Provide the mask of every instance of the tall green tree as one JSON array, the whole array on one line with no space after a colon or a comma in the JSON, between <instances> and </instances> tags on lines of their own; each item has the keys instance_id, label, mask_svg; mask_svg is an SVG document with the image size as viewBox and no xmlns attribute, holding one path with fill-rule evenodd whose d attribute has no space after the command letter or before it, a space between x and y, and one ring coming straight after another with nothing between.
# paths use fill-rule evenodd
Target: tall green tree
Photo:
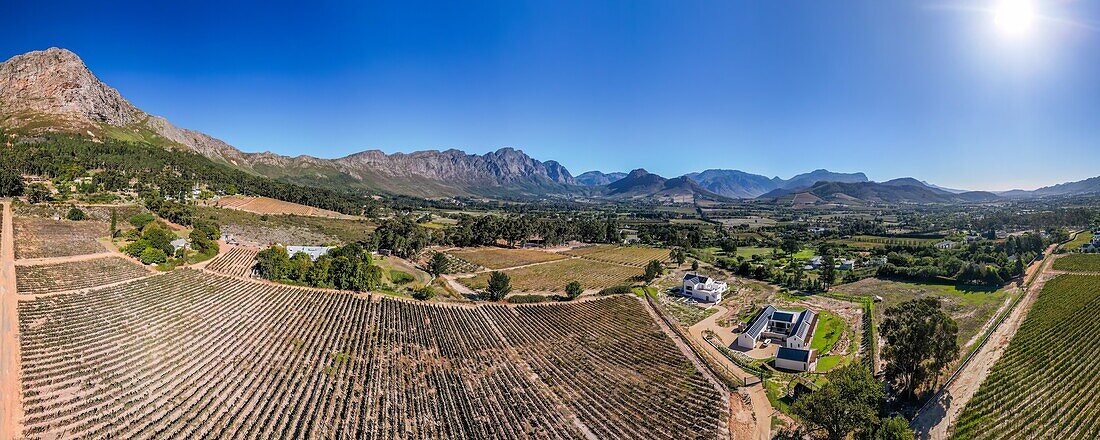
<instances>
[{"instance_id":1,"label":"tall green tree","mask_svg":"<svg viewBox=\"0 0 1100 440\"><path fill-rule=\"evenodd\" d=\"M643 281L648 284L661 275L663 271L663 267L659 261L655 260L651 260L646 266L643 275Z\"/></svg>"},{"instance_id":2,"label":"tall green tree","mask_svg":"<svg viewBox=\"0 0 1100 440\"><path fill-rule=\"evenodd\" d=\"M434 276L438 276L448 272L449 270L449 263L445 255L440 252L435 252L429 261L428 266L428 271Z\"/></svg>"},{"instance_id":3,"label":"tall green tree","mask_svg":"<svg viewBox=\"0 0 1100 440\"><path fill-rule=\"evenodd\" d=\"M0 197L13 197L22 195L24 191L24 185L21 177L19 173L13 170L4 168L6 169L0 169Z\"/></svg>"},{"instance_id":4,"label":"tall green tree","mask_svg":"<svg viewBox=\"0 0 1100 440\"><path fill-rule=\"evenodd\" d=\"M568 283L565 287L565 291L569 299L573 300L579 297L583 292L583 288L580 282L574 280Z\"/></svg>"},{"instance_id":5,"label":"tall green tree","mask_svg":"<svg viewBox=\"0 0 1100 440\"><path fill-rule=\"evenodd\" d=\"M860 363L851 363L828 372L826 376L828 381L817 390L801 397L792 406L792 410L803 422L810 434L814 434L832 440L842 440L853 434L872 434L879 422L879 415L885 400L885 393L883 385L875 379L869 370Z\"/></svg>"},{"instance_id":6,"label":"tall green tree","mask_svg":"<svg viewBox=\"0 0 1100 440\"><path fill-rule=\"evenodd\" d=\"M917 390L937 378L940 372L957 357L959 349L957 341L958 327L952 318L942 309L940 299L936 297L924 297L901 303L886 310L880 331L886 342L882 355L887 362L885 373L887 378L898 392L903 392L909 399L913 399Z\"/></svg>"},{"instance_id":7,"label":"tall green tree","mask_svg":"<svg viewBox=\"0 0 1100 440\"><path fill-rule=\"evenodd\" d=\"M822 257L821 278L824 284L823 286L824 290L828 290L829 286L833 285L836 279L835 261L831 253L827 253Z\"/></svg>"},{"instance_id":8,"label":"tall green tree","mask_svg":"<svg viewBox=\"0 0 1100 440\"><path fill-rule=\"evenodd\" d=\"M504 299L507 294L511 291L510 281L510 277L502 272L496 271L491 272L487 287L483 295L484 298L491 301L500 301Z\"/></svg>"}]
</instances>

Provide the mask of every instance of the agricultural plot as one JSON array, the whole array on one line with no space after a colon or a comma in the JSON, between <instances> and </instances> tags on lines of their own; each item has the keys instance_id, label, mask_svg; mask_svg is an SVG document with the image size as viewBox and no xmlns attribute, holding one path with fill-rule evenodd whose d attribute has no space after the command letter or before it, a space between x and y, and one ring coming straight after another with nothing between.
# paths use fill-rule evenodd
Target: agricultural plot
<instances>
[{"instance_id":1,"label":"agricultural plot","mask_svg":"<svg viewBox=\"0 0 1100 440\"><path fill-rule=\"evenodd\" d=\"M509 249L482 247L483 248L464 249L449 251L450 254L464 261L490 269L502 269L524 265L558 260L567 258L559 254L535 250L523 249Z\"/></svg>"},{"instance_id":2,"label":"agricultural plot","mask_svg":"<svg viewBox=\"0 0 1100 440\"><path fill-rule=\"evenodd\" d=\"M256 257L258 253L258 249L239 247L233 247L233 248L212 260L206 267L209 270L227 275L239 277L251 277L256 261Z\"/></svg>"},{"instance_id":3,"label":"agricultural plot","mask_svg":"<svg viewBox=\"0 0 1100 440\"><path fill-rule=\"evenodd\" d=\"M651 260L666 261L670 259L670 251L666 249L637 246L620 246L603 244L574 249L563 253L570 255L601 262L643 267Z\"/></svg>"},{"instance_id":4,"label":"agricultural plot","mask_svg":"<svg viewBox=\"0 0 1100 440\"><path fill-rule=\"evenodd\" d=\"M17 280L17 289L19 294L38 294L82 289L125 281L151 275L144 267L127 259L118 257L109 257L89 260L52 264L25 266L16 266Z\"/></svg>"},{"instance_id":5,"label":"agricultural plot","mask_svg":"<svg viewBox=\"0 0 1100 440\"><path fill-rule=\"evenodd\" d=\"M952 437L957 439L1054 438L1092 439L1100 437L1100 366L1095 360L1100 353L1100 347L1093 341L1100 328L1100 322L1094 318L1100 311L1100 277L1084 275L1061 275L1047 282L1025 320L972 399L967 403L953 429Z\"/></svg>"},{"instance_id":6,"label":"agricultural plot","mask_svg":"<svg viewBox=\"0 0 1100 440\"><path fill-rule=\"evenodd\" d=\"M960 348L964 353L975 337L1000 308L1010 300L1008 292L1003 290L961 290L953 285L904 282L873 278L869 278L853 283L837 286L831 289L831 293L869 297L881 296L884 300L875 306L875 322L881 322L886 309L905 301L926 296L935 296L940 298L944 309L958 324L958 335L957 340Z\"/></svg>"},{"instance_id":7,"label":"agricultural plot","mask_svg":"<svg viewBox=\"0 0 1100 440\"><path fill-rule=\"evenodd\" d=\"M888 245L911 246L931 246L938 242L943 241L943 238L914 238L890 237L863 235L858 235L845 239L830 240L831 243L842 244L850 247L862 249L869 249L883 247Z\"/></svg>"},{"instance_id":8,"label":"agricultural plot","mask_svg":"<svg viewBox=\"0 0 1100 440\"><path fill-rule=\"evenodd\" d=\"M1062 257L1056 260L1053 265L1053 269L1061 271L1076 272L1100 272L1100 254L1075 254Z\"/></svg>"},{"instance_id":9,"label":"agricultural plot","mask_svg":"<svg viewBox=\"0 0 1100 440\"><path fill-rule=\"evenodd\" d=\"M178 271L96 291L55 296L19 303L26 438L478 438L584 438L582 427L602 438L659 438L716 437L726 415L721 393L677 349L634 297L617 297L568 305L460 307L438 306L248 282L192 270Z\"/></svg>"},{"instance_id":10,"label":"agricultural plot","mask_svg":"<svg viewBox=\"0 0 1100 440\"><path fill-rule=\"evenodd\" d=\"M15 219L14 224L16 259L23 259L62 257L106 252L106 248L96 239L110 235L109 224L91 221L79 221L57 220L38 218L21 217Z\"/></svg>"},{"instance_id":11,"label":"agricultural plot","mask_svg":"<svg viewBox=\"0 0 1100 440\"><path fill-rule=\"evenodd\" d=\"M337 212L265 197L235 196L220 197L213 205L225 208L245 211L260 214L285 214L331 218L350 219L355 217Z\"/></svg>"},{"instance_id":12,"label":"agricultural plot","mask_svg":"<svg viewBox=\"0 0 1100 440\"><path fill-rule=\"evenodd\" d=\"M581 283L585 289L599 289L631 283L633 278L642 274L642 269L620 265L604 263L582 259L568 259L503 271L511 277L511 285L515 291L562 292L566 284L575 280ZM489 273L481 273L473 277L457 279L460 283L474 290L480 290L487 287Z\"/></svg>"}]
</instances>

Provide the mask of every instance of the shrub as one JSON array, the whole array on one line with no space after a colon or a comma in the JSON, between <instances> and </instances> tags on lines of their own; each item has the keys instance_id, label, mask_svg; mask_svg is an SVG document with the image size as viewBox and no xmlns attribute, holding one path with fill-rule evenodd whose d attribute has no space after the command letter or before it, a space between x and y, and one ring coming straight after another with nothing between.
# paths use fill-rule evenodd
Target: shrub
<instances>
[{"instance_id":1,"label":"shrub","mask_svg":"<svg viewBox=\"0 0 1100 440\"><path fill-rule=\"evenodd\" d=\"M167 256L164 251L154 247L148 247L143 251L141 252L140 257L141 262L145 264L157 264L167 262Z\"/></svg>"},{"instance_id":2,"label":"shrub","mask_svg":"<svg viewBox=\"0 0 1100 440\"><path fill-rule=\"evenodd\" d=\"M397 285L402 285L410 283L416 279L412 275L402 271L396 270L390 270L389 274L391 282Z\"/></svg>"},{"instance_id":3,"label":"shrub","mask_svg":"<svg viewBox=\"0 0 1100 440\"><path fill-rule=\"evenodd\" d=\"M152 214L148 213L139 213L129 218L129 221L136 229L141 230L147 225L155 220L155 218Z\"/></svg>"},{"instance_id":4,"label":"shrub","mask_svg":"<svg viewBox=\"0 0 1100 440\"><path fill-rule=\"evenodd\" d=\"M413 298L420 300L429 300L435 297L436 293L434 289L430 286L424 286L420 288L413 290L412 294Z\"/></svg>"},{"instance_id":5,"label":"shrub","mask_svg":"<svg viewBox=\"0 0 1100 440\"><path fill-rule=\"evenodd\" d=\"M552 298L545 296L533 294L525 294L523 295L514 295L508 298L507 301L514 304L522 304L539 303L548 301Z\"/></svg>"},{"instance_id":6,"label":"shrub","mask_svg":"<svg viewBox=\"0 0 1100 440\"><path fill-rule=\"evenodd\" d=\"M87 219L86 213L78 208L72 207L66 215L66 219L73 221L82 221Z\"/></svg>"},{"instance_id":7,"label":"shrub","mask_svg":"<svg viewBox=\"0 0 1100 440\"><path fill-rule=\"evenodd\" d=\"M569 299L575 299L579 297L583 292L583 288L581 284L577 281L572 281L565 286L565 291Z\"/></svg>"}]
</instances>

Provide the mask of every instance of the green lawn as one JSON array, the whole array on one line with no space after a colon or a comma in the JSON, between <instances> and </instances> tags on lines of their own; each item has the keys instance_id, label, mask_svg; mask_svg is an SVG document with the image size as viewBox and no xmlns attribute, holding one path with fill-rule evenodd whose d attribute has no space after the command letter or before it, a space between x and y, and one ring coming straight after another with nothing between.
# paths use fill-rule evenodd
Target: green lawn
<instances>
[{"instance_id":1,"label":"green lawn","mask_svg":"<svg viewBox=\"0 0 1100 440\"><path fill-rule=\"evenodd\" d=\"M794 254L794 259L807 260L811 258L815 255L815 251L810 248L804 248Z\"/></svg>"},{"instance_id":2,"label":"green lawn","mask_svg":"<svg viewBox=\"0 0 1100 440\"><path fill-rule=\"evenodd\" d=\"M741 256L746 259L750 259L753 255L757 255L764 258L769 258L773 252L773 248L757 247L739 247L736 252L736 256Z\"/></svg>"},{"instance_id":3,"label":"green lawn","mask_svg":"<svg viewBox=\"0 0 1100 440\"><path fill-rule=\"evenodd\" d=\"M1090 242L1094 236L1093 232L1089 231L1086 231L1079 234L1071 241L1067 243L1062 248L1068 251L1075 250L1079 248L1083 245Z\"/></svg>"},{"instance_id":4,"label":"green lawn","mask_svg":"<svg viewBox=\"0 0 1100 440\"><path fill-rule=\"evenodd\" d=\"M816 350L820 354L825 354L829 352L841 338L845 330L846 326L844 320L835 314L825 311L818 313L818 320L816 329L811 344L811 348Z\"/></svg>"},{"instance_id":5,"label":"green lawn","mask_svg":"<svg viewBox=\"0 0 1100 440\"><path fill-rule=\"evenodd\" d=\"M816 370L822 372L829 371L839 365L846 362L846 358L843 356L822 356L818 358Z\"/></svg>"}]
</instances>

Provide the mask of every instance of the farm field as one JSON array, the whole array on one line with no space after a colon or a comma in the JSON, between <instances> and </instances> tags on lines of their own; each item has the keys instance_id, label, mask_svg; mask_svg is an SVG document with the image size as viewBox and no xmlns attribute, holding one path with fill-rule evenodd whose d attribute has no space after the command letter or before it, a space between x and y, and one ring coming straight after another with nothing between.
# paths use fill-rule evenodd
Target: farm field
<instances>
[{"instance_id":1,"label":"farm field","mask_svg":"<svg viewBox=\"0 0 1100 440\"><path fill-rule=\"evenodd\" d=\"M252 197L235 195L222 197L213 203L214 206L230 209L235 209L260 214L285 214L343 219L352 219L356 217L337 212L279 200L266 197Z\"/></svg>"},{"instance_id":2,"label":"farm field","mask_svg":"<svg viewBox=\"0 0 1100 440\"><path fill-rule=\"evenodd\" d=\"M604 263L582 259L568 259L504 271L511 279L511 285L514 291L563 292L566 284L575 280L580 282L585 289L600 289L630 283L632 278L642 274L641 269L621 265ZM456 279L461 283L474 290L484 289L487 285L490 273L481 273L473 277Z\"/></svg>"},{"instance_id":3,"label":"farm field","mask_svg":"<svg viewBox=\"0 0 1100 440\"><path fill-rule=\"evenodd\" d=\"M649 261L654 260L664 262L670 260L670 253L668 249L637 246L622 246L602 244L574 249L563 253L588 259L608 263L623 264L638 267L644 267Z\"/></svg>"},{"instance_id":4,"label":"farm field","mask_svg":"<svg viewBox=\"0 0 1100 440\"><path fill-rule=\"evenodd\" d=\"M96 240L109 235L109 224L92 221L73 221L26 217L19 217L14 220L15 250L17 259L28 259L73 256L106 252L106 248Z\"/></svg>"},{"instance_id":5,"label":"farm field","mask_svg":"<svg viewBox=\"0 0 1100 440\"><path fill-rule=\"evenodd\" d=\"M206 218L212 218L220 224L223 232L234 235L241 240L262 244L275 243L306 245L322 245L328 243L348 243L361 240L363 236L374 230L375 226L367 220L361 219L352 220L294 215L264 215L238 210L199 206L196 211L196 215Z\"/></svg>"},{"instance_id":6,"label":"farm field","mask_svg":"<svg viewBox=\"0 0 1100 440\"><path fill-rule=\"evenodd\" d=\"M1066 251L1072 251L1078 249L1085 244L1090 242L1094 238L1094 233L1091 231L1085 231L1076 235L1074 239L1062 246Z\"/></svg>"},{"instance_id":7,"label":"farm field","mask_svg":"<svg viewBox=\"0 0 1100 440\"><path fill-rule=\"evenodd\" d=\"M1100 353L1100 348L1093 341L1093 337L1100 328L1100 321L1093 319L1100 311L1100 276L1080 275L1061 275L1047 282L1025 320L974 396L963 409L953 429L952 438L960 439L1045 438L1073 438L1090 439L1100 437L1100 423L1096 409L1100 402L1100 364L1091 361Z\"/></svg>"},{"instance_id":8,"label":"farm field","mask_svg":"<svg viewBox=\"0 0 1100 440\"><path fill-rule=\"evenodd\" d=\"M1061 271L1076 272L1100 272L1100 254L1075 254L1062 257L1056 260L1053 265L1053 269Z\"/></svg>"},{"instance_id":9,"label":"farm field","mask_svg":"<svg viewBox=\"0 0 1100 440\"><path fill-rule=\"evenodd\" d=\"M904 282L874 278L869 278L854 283L837 286L830 290L834 293L862 296L881 296L883 301L875 305L875 322L881 322L885 309L905 301L929 295L941 298L944 310L958 323L958 343L961 350L965 351L969 342L994 315L1009 297L1008 292L1003 290L992 291L988 290L962 290L952 285Z\"/></svg>"},{"instance_id":10,"label":"farm field","mask_svg":"<svg viewBox=\"0 0 1100 440\"><path fill-rule=\"evenodd\" d=\"M28 266L16 266L17 280L17 289L19 294L39 294L89 288L149 276L150 272L138 264L122 257L109 257L89 260Z\"/></svg>"},{"instance_id":11,"label":"farm field","mask_svg":"<svg viewBox=\"0 0 1100 440\"><path fill-rule=\"evenodd\" d=\"M259 251L257 249L240 247L234 247L223 254L216 257L209 263L207 264L206 269L227 275L239 277L251 277L256 261L256 257Z\"/></svg>"},{"instance_id":12,"label":"farm field","mask_svg":"<svg viewBox=\"0 0 1100 440\"><path fill-rule=\"evenodd\" d=\"M487 247L448 251L448 253L460 259L476 265L491 269L501 269L536 263L558 260L567 258L559 254L529 249L507 249Z\"/></svg>"},{"instance_id":13,"label":"farm field","mask_svg":"<svg viewBox=\"0 0 1100 440\"><path fill-rule=\"evenodd\" d=\"M185 269L91 292L64 294L19 303L26 438L175 438L584 438L581 427L601 438L715 438L724 424L727 404L717 386L696 369L632 295L576 303L532 306L440 306L250 282Z\"/></svg>"}]
</instances>

